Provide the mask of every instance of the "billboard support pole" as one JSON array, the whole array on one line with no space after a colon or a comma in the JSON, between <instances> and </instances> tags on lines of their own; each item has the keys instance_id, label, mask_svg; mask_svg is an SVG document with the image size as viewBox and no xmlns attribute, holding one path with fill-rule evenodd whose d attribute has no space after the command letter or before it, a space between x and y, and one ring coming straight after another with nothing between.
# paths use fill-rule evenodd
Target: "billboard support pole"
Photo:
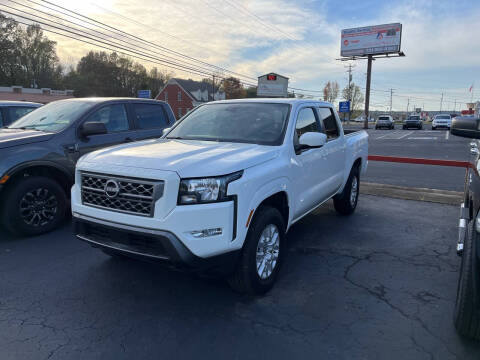
<instances>
[{"instance_id":1,"label":"billboard support pole","mask_svg":"<svg viewBox=\"0 0 480 360\"><path fill-rule=\"evenodd\" d=\"M367 74L366 86L365 107L365 112L364 129L368 129L369 112L370 92L371 75L372 65L373 58L372 55L368 55Z\"/></svg>"}]
</instances>

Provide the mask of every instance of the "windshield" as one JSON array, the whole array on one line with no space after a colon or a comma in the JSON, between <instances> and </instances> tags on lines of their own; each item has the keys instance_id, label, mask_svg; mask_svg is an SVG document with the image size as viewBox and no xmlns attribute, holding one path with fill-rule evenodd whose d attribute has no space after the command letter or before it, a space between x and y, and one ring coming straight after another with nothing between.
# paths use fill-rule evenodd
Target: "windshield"
<instances>
[{"instance_id":1,"label":"windshield","mask_svg":"<svg viewBox=\"0 0 480 360\"><path fill-rule=\"evenodd\" d=\"M435 118L439 119L450 119L450 116L448 115L440 115Z\"/></svg>"},{"instance_id":2,"label":"windshield","mask_svg":"<svg viewBox=\"0 0 480 360\"><path fill-rule=\"evenodd\" d=\"M385 116L377 118L380 120L389 120L389 117Z\"/></svg>"},{"instance_id":3,"label":"windshield","mask_svg":"<svg viewBox=\"0 0 480 360\"><path fill-rule=\"evenodd\" d=\"M407 119L412 120L420 120L420 117L418 116L409 116L409 118Z\"/></svg>"},{"instance_id":4,"label":"windshield","mask_svg":"<svg viewBox=\"0 0 480 360\"><path fill-rule=\"evenodd\" d=\"M82 113L95 104L93 101L56 101L41 107L29 113L11 124L8 128L33 129L48 132L58 132L64 129L79 117Z\"/></svg>"},{"instance_id":5,"label":"windshield","mask_svg":"<svg viewBox=\"0 0 480 360\"><path fill-rule=\"evenodd\" d=\"M179 124L168 133L167 138L230 142L252 143L264 145L279 145L282 143L290 105L278 103L229 103L225 104L213 104L201 106L183 119Z\"/></svg>"}]
</instances>

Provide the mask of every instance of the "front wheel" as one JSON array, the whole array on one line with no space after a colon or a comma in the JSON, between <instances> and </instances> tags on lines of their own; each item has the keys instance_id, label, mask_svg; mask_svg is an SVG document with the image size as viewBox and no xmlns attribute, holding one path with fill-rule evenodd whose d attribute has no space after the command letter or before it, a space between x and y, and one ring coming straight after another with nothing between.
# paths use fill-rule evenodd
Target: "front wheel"
<instances>
[{"instance_id":1,"label":"front wheel","mask_svg":"<svg viewBox=\"0 0 480 360\"><path fill-rule=\"evenodd\" d=\"M351 172L343 190L341 194L334 196L334 206L336 211L343 215L348 215L352 214L355 210L358 202L359 190L360 186L359 167L354 167Z\"/></svg>"},{"instance_id":2,"label":"front wheel","mask_svg":"<svg viewBox=\"0 0 480 360\"><path fill-rule=\"evenodd\" d=\"M275 208L267 206L261 206L254 217L248 231L247 235L240 259L234 272L229 281L230 286L238 292L256 295L264 294L273 287L284 257L285 237L285 226L283 218L280 212Z\"/></svg>"},{"instance_id":3,"label":"front wheel","mask_svg":"<svg viewBox=\"0 0 480 360\"><path fill-rule=\"evenodd\" d=\"M471 221L467 228L467 235L465 239L459 276L454 314L454 320L455 326L459 334L466 337L480 340L480 317L476 310L476 306L474 286L474 267L475 245L476 237L474 221Z\"/></svg>"},{"instance_id":4,"label":"front wheel","mask_svg":"<svg viewBox=\"0 0 480 360\"><path fill-rule=\"evenodd\" d=\"M432 126L432 130L436 130L436 127Z\"/></svg>"},{"instance_id":5,"label":"front wheel","mask_svg":"<svg viewBox=\"0 0 480 360\"><path fill-rule=\"evenodd\" d=\"M29 176L21 179L11 185L6 193L2 210L3 223L6 229L13 234L22 236L37 235L48 232L56 228L64 220L66 213L66 196L64 191L60 185L52 179L41 176Z\"/></svg>"}]
</instances>

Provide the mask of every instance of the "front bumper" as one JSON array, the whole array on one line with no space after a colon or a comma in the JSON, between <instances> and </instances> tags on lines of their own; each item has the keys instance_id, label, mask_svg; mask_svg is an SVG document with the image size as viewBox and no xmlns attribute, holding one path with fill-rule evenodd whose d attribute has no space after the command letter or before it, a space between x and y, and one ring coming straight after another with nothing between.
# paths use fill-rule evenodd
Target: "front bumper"
<instances>
[{"instance_id":1,"label":"front bumper","mask_svg":"<svg viewBox=\"0 0 480 360\"><path fill-rule=\"evenodd\" d=\"M432 123L432 127L439 128L450 128L450 125L447 123Z\"/></svg>"},{"instance_id":2,"label":"front bumper","mask_svg":"<svg viewBox=\"0 0 480 360\"><path fill-rule=\"evenodd\" d=\"M240 253L239 249L207 258L202 258L195 255L172 233L167 231L148 229L139 229L134 227L76 214L74 214L74 231L77 238L90 244L91 246L143 260L159 262L170 267L183 270L203 270L218 273L230 273L233 269Z\"/></svg>"}]
</instances>

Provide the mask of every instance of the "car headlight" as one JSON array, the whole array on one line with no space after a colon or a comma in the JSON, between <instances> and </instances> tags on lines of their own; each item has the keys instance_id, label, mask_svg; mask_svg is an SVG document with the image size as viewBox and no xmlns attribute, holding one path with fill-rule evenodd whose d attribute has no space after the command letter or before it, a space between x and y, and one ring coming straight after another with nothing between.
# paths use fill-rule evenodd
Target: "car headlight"
<instances>
[{"instance_id":1,"label":"car headlight","mask_svg":"<svg viewBox=\"0 0 480 360\"><path fill-rule=\"evenodd\" d=\"M182 179L180 182L177 205L185 205L206 203L227 201L231 199L227 195L228 185L229 183L238 179L242 176L243 171L219 177L198 178L188 179Z\"/></svg>"}]
</instances>

